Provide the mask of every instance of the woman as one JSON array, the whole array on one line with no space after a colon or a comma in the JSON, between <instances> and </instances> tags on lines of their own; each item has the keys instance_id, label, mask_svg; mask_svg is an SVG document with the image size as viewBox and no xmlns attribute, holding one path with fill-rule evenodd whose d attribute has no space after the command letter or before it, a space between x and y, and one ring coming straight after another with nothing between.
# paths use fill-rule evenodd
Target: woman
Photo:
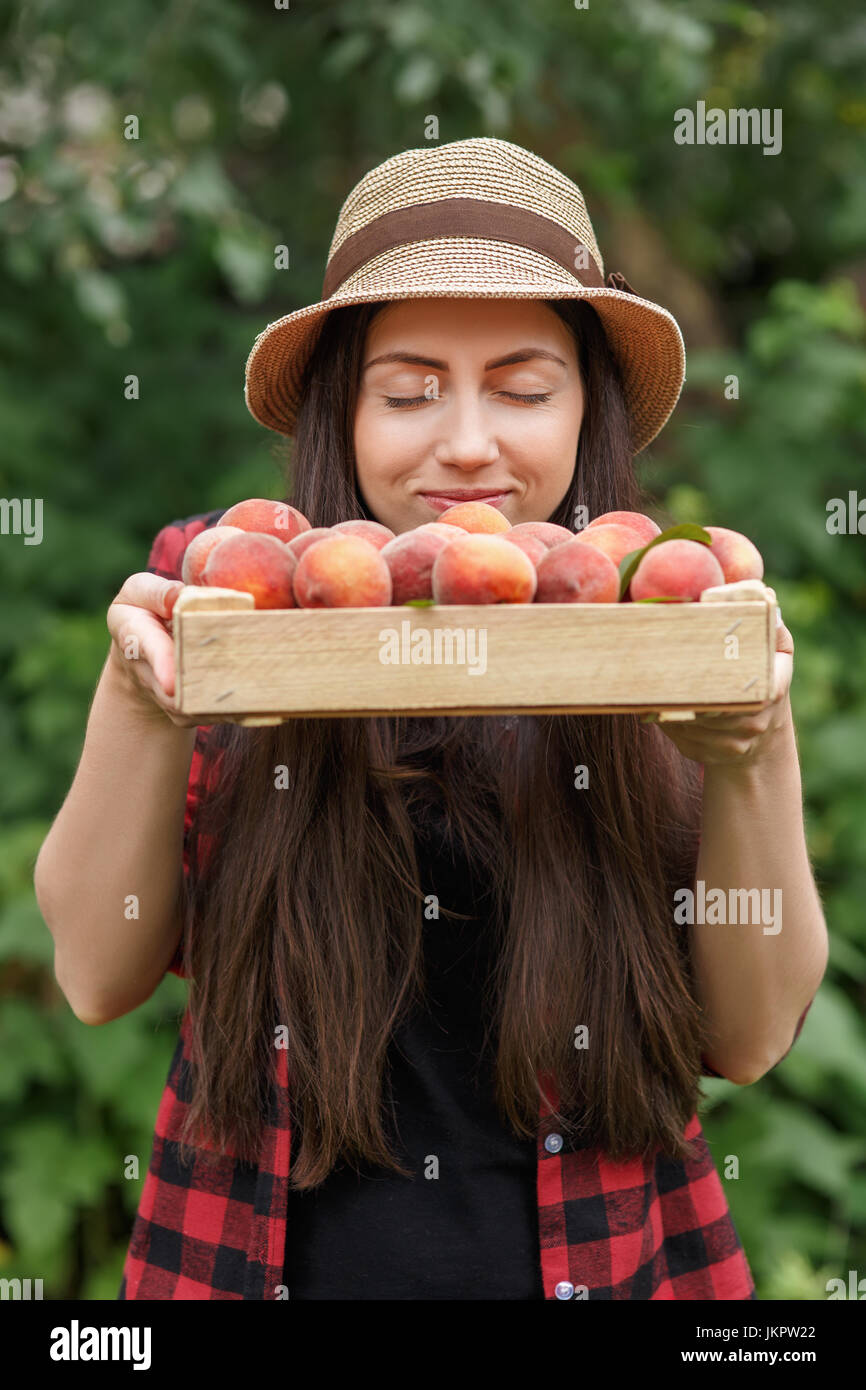
<instances>
[{"instance_id":1,"label":"woman","mask_svg":"<svg viewBox=\"0 0 866 1390\"><path fill-rule=\"evenodd\" d=\"M776 697L755 715L696 719L686 730L657 727L634 716L293 719L275 728L191 727L174 710L169 623L185 544L223 514L218 510L163 528L144 574L128 579L108 613L113 644L87 729L93 766L119 756L118 728L150 738L148 785L136 799L134 866L159 895L123 963L98 970L92 915L87 940L53 909L77 854L94 778L73 789L45 845L40 902L58 943L58 977L88 1022L115 1017L148 997L167 967L190 978L189 1004L156 1125L155 1144L124 1271L120 1298L754 1299L754 1284L695 1113L701 1072L748 1084L777 1063L793 1043L826 965L826 930L805 850L789 691L793 642L780 626ZM287 497L315 526L363 515L401 531L433 518L452 497L484 491L511 521L549 520L573 527L602 512L646 507L631 461L668 419L683 382L682 340L672 318L613 275L608 286L580 189L541 159L507 142L481 139L403 153L368 174L343 205L329 256L322 302L268 326L247 361L246 403L259 421L295 438ZM673 894L700 879L725 886L768 881L783 890L784 932L676 925ZM181 816L185 827L181 911L176 898Z\"/></svg>"}]
</instances>

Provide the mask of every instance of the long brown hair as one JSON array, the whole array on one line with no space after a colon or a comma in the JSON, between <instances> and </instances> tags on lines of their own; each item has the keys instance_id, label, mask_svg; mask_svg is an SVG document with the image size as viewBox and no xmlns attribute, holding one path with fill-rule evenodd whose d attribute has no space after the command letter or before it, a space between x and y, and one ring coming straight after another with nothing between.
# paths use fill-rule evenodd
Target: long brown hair
<instances>
[{"instance_id":1,"label":"long brown hair","mask_svg":"<svg viewBox=\"0 0 866 1390\"><path fill-rule=\"evenodd\" d=\"M389 1042L397 1025L424 999L424 900L431 887L419 881L414 827L433 796L490 894L496 961L485 992L486 1044L495 1048L495 1096L502 1120L527 1139L537 1132L541 1075L554 1075L559 1095L556 1122L565 1135L622 1159L662 1149L678 1158L691 1152L682 1135L697 1103L704 1024L694 991L688 938L673 920L673 892L693 883L699 839L700 770L652 725L624 715L519 716L505 745L506 721L496 716L293 719L259 730L223 723L199 734L205 755L219 761L219 779L202 801L190 834L184 934L194 1059L183 1152L192 1132L252 1163L273 1077L275 1029L286 1027L293 1126L292 1186L316 1187L343 1156L407 1172L393 1153L384 1122ZM369 515L356 488L352 430L363 346L379 304L344 308L329 315L308 366L285 496L317 526ZM645 510L649 503L635 476L621 379L596 313L585 301L549 301L575 336L586 402L573 479L552 520L571 527L578 503L593 517L612 509ZM576 1045L578 1025L586 1025L588 1046Z\"/></svg>"}]
</instances>

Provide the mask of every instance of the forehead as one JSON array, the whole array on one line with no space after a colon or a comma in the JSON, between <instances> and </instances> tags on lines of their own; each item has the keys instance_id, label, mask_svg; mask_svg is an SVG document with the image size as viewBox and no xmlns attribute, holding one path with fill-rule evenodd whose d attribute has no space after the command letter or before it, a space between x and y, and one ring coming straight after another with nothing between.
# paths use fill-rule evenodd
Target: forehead
<instances>
[{"instance_id":1,"label":"forehead","mask_svg":"<svg viewBox=\"0 0 866 1390\"><path fill-rule=\"evenodd\" d=\"M366 337L366 358L374 352L400 347L409 350L456 347L472 355L490 355L492 350L506 350L530 342L556 351L567 360L576 362L574 339L570 329L548 305L538 299L515 300L472 298L427 298L391 302L382 309L370 325Z\"/></svg>"}]
</instances>

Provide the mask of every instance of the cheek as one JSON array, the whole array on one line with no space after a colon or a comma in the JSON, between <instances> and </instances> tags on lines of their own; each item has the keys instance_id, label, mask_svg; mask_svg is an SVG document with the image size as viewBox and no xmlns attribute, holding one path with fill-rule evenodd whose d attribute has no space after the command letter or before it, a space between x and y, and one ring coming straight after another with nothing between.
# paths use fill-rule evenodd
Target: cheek
<instances>
[{"instance_id":1,"label":"cheek","mask_svg":"<svg viewBox=\"0 0 866 1390\"><path fill-rule=\"evenodd\" d=\"M356 408L353 433L356 452L366 451L370 433L370 412L368 406L360 400Z\"/></svg>"},{"instance_id":2,"label":"cheek","mask_svg":"<svg viewBox=\"0 0 866 1390\"><path fill-rule=\"evenodd\" d=\"M372 506L379 497L381 492L393 484L396 474L407 465L407 453L399 428L400 420L395 426L377 410L360 406L356 413L354 431L355 466L358 484Z\"/></svg>"},{"instance_id":3,"label":"cheek","mask_svg":"<svg viewBox=\"0 0 866 1390\"><path fill-rule=\"evenodd\" d=\"M428 446L427 431L420 417L424 411L408 411L390 410L378 404L359 404L355 415L354 438L355 453L359 474L363 470L368 476L385 480L420 453L424 453Z\"/></svg>"},{"instance_id":4,"label":"cheek","mask_svg":"<svg viewBox=\"0 0 866 1390\"><path fill-rule=\"evenodd\" d=\"M356 462L359 475L369 475L375 468L377 460L381 457L380 438L370 409L361 405L356 413L354 431L354 443Z\"/></svg>"},{"instance_id":5,"label":"cheek","mask_svg":"<svg viewBox=\"0 0 866 1390\"><path fill-rule=\"evenodd\" d=\"M572 419L549 419L545 429L536 433L531 454L526 454L528 471L532 473L541 507L551 513L565 495L573 477L576 464L579 427Z\"/></svg>"},{"instance_id":6,"label":"cheek","mask_svg":"<svg viewBox=\"0 0 866 1390\"><path fill-rule=\"evenodd\" d=\"M523 441L522 447L527 456L531 457L539 472L559 474L566 471L569 475L575 466L579 428L571 417L558 413L534 420L532 428L527 428Z\"/></svg>"}]
</instances>

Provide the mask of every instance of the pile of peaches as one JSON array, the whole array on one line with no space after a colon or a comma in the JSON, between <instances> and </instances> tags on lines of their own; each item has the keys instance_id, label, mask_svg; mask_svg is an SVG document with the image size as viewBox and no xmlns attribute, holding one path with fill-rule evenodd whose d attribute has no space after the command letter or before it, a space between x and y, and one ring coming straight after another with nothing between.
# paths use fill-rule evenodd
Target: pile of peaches
<instances>
[{"instance_id":1,"label":"pile of peaches","mask_svg":"<svg viewBox=\"0 0 866 1390\"><path fill-rule=\"evenodd\" d=\"M329 527L314 527L298 509L284 503L252 497L230 507L217 525L198 534L183 552L182 579L185 584L223 587L252 593L256 608L318 608L437 604L671 602L695 601L706 588L745 579L761 579L765 570L760 552L745 535L725 528L686 523L663 531L645 514L618 510L598 516L578 533L548 521L511 524L498 508L482 501L461 502L442 510L438 519L397 534L381 523L363 519L345 520Z\"/></svg>"}]
</instances>

